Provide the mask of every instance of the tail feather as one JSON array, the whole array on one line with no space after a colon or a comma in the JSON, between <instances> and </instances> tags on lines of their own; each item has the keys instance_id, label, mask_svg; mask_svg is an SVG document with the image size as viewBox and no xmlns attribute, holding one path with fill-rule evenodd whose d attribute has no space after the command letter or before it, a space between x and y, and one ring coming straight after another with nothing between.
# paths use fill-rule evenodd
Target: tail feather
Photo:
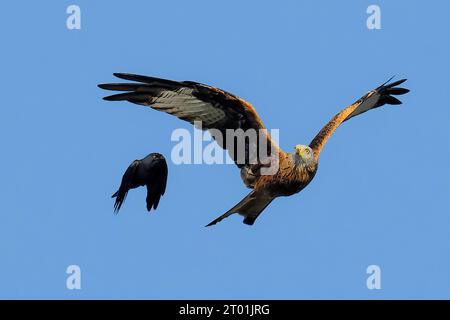
<instances>
[{"instance_id":1,"label":"tail feather","mask_svg":"<svg viewBox=\"0 0 450 320\"><path fill-rule=\"evenodd\" d=\"M214 225L219 222L226 218L235 213L239 213L245 217L242 223L249 225L253 225L255 221L264 209L272 202L273 198L265 196L258 195L255 191L252 191L237 204L225 213L209 223L206 227Z\"/></svg>"}]
</instances>

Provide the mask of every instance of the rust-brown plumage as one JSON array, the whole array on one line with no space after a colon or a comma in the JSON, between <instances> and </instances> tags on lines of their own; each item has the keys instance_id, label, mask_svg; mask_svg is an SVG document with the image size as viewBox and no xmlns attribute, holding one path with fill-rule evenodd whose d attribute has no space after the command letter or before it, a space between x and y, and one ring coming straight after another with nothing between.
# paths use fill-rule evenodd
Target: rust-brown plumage
<instances>
[{"instance_id":1,"label":"rust-brown plumage","mask_svg":"<svg viewBox=\"0 0 450 320\"><path fill-rule=\"evenodd\" d=\"M241 98L220 89L199 83L188 81L181 82L137 75L115 73L118 78L134 81L136 83L99 84L102 89L126 92L103 98L109 101L119 101L124 100L168 113L191 123L201 120L203 130L209 130L220 146L226 149L241 171L241 177L245 185L252 190L248 195L232 208L207 225L210 226L235 213L243 215L245 224L252 225L264 209L276 198L282 196L289 196L299 192L309 184L316 174L320 152L329 138L342 123L357 115L386 104L396 105L402 103L393 96L408 93L408 89L395 87L407 80L405 79L388 84L386 83L371 91L333 117L329 123L323 127L309 145L297 145L292 153L284 152L271 138L253 106ZM244 144L230 147L226 140L228 129L235 130L242 129L242 131L255 130L261 132L255 141L244 140ZM263 173L274 161L278 169L270 174ZM238 156L240 150L235 148L242 148L245 156L242 160ZM260 153L261 145L268 146L268 150ZM270 162L265 157L261 158L261 154L267 154ZM217 139L218 132L224 139Z\"/></svg>"}]
</instances>

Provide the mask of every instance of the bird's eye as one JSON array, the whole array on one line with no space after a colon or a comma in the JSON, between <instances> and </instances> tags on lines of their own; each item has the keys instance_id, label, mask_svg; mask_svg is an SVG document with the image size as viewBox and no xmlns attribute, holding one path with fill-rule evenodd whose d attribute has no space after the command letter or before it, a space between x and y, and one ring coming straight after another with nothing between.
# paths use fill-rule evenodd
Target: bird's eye
<instances>
[{"instance_id":1,"label":"bird's eye","mask_svg":"<svg viewBox=\"0 0 450 320\"><path fill-rule=\"evenodd\" d=\"M305 149L305 153L308 154L310 154L310 150L309 149Z\"/></svg>"}]
</instances>

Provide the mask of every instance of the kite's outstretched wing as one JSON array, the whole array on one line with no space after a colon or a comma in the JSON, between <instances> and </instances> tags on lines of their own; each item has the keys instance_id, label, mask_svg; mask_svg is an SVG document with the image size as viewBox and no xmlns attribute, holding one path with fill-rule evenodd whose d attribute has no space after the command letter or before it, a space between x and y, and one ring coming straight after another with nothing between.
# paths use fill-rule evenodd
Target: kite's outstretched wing
<instances>
[{"instance_id":1,"label":"kite's outstretched wing","mask_svg":"<svg viewBox=\"0 0 450 320\"><path fill-rule=\"evenodd\" d=\"M111 196L116 198L114 206L114 210L117 214L125 200L129 190L142 186L147 186L147 199L146 197L147 210L156 209L158 205L161 196L164 194L166 187L168 172L167 164L165 158L160 153L152 153L142 159L133 161L127 169L122 178L121 184L118 191Z\"/></svg>"},{"instance_id":2,"label":"kite's outstretched wing","mask_svg":"<svg viewBox=\"0 0 450 320\"><path fill-rule=\"evenodd\" d=\"M355 116L359 115L365 112L382 106L386 104L394 105L398 105L402 103L401 101L394 97L394 95L400 95L408 93L408 89L396 87L405 82L406 78L398 81L388 84L389 80L377 88L371 91L357 101L334 116L326 126L324 126L311 142L309 146L311 147L314 152L315 159L317 160L322 149L327 141L337 128L344 122Z\"/></svg>"},{"instance_id":3,"label":"kite's outstretched wing","mask_svg":"<svg viewBox=\"0 0 450 320\"><path fill-rule=\"evenodd\" d=\"M132 74L114 73L117 78L133 81L135 83L114 83L97 85L102 89L125 92L105 97L104 100L111 101L120 101L125 100L137 104L151 107L156 110L162 111L194 124L194 122L201 122L202 129L210 131L212 135L220 146L228 151L231 158L235 161L239 168L255 163L252 157L259 154L259 138L255 141L256 145L249 145L246 138L245 151L245 159L236 148L236 143L233 143L234 151L226 141L227 129L235 130L241 129L245 132L249 129L255 129L258 137L263 137L268 148L275 148L278 153L279 147L272 141L256 111L250 103L230 93L214 87L191 81L175 81ZM217 138L217 132L221 132L221 139Z\"/></svg>"}]
</instances>

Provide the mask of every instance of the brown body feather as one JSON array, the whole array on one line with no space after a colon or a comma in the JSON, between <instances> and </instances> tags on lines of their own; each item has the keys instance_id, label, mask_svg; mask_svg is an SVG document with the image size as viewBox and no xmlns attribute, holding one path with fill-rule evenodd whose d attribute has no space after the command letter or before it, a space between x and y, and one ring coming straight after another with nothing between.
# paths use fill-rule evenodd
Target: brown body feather
<instances>
[{"instance_id":1,"label":"brown body feather","mask_svg":"<svg viewBox=\"0 0 450 320\"><path fill-rule=\"evenodd\" d=\"M263 191L273 197L285 196L289 196L299 192L305 187L306 187L313 178L316 172L317 166L310 168L303 165L297 166L295 165L291 155L284 152L280 153L279 169L275 175L261 175L255 185L255 190L259 191Z\"/></svg>"}]
</instances>

